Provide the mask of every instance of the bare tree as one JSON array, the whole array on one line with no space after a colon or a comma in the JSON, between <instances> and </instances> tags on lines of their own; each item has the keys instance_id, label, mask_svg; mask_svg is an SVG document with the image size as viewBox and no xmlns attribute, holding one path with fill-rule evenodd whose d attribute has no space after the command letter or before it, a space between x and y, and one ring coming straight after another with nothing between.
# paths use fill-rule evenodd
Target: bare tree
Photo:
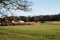
<instances>
[{"instance_id":1,"label":"bare tree","mask_svg":"<svg viewBox=\"0 0 60 40\"><path fill-rule=\"evenodd\" d=\"M30 7L31 2L28 2L28 0L0 0L0 10L3 8L10 12L12 14L11 10L19 10L28 11L29 9L29 5ZM2 12L1 11L1 13L2 13Z\"/></svg>"},{"instance_id":2,"label":"bare tree","mask_svg":"<svg viewBox=\"0 0 60 40\"><path fill-rule=\"evenodd\" d=\"M7 17L7 14L3 14L8 11L12 14L10 15L14 14L10 11L12 10L19 10L28 11L29 9L29 7L31 4L32 3L27 0L0 0L0 14L5 17ZM5 11L2 11L3 8ZM6 19L7 21L7 18Z\"/></svg>"}]
</instances>

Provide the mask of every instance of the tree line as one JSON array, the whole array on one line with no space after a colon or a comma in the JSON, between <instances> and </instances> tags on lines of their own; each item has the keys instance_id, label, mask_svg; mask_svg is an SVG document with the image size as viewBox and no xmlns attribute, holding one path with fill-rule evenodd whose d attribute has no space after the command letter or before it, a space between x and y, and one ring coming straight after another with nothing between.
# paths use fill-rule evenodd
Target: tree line
<instances>
[{"instance_id":1,"label":"tree line","mask_svg":"<svg viewBox=\"0 0 60 40\"><path fill-rule=\"evenodd\" d=\"M12 16L0 18L0 20L3 19L7 18L7 20L12 21L13 20L17 21L22 20L26 22L31 21L60 21L60 14L56 14L58 15L45 15L33 16L27 16L29 17L23 16Z\"/></svg>"},{"instance_id":2,"label":"tree line","mask_svg":"<svg viewBox=\"0 0 60 40\"><path fill-rule=\"evenodd\" d=\"M43 21L60 21L60 14L55 14L57 15L46 15L34 16L30 17L32 16L25 17L27 16L21 16L17 17L18 20L22 20L27 22L28 21L36 21L34 22Z\"/></svg>"},{"instance_id":3,"label":"tree line","mask_svg":"<svg viewBox=\"0 0 60 40\"><path fill-rule=\"evenodd\" d=\"M32 16L25 17L27 16L17 16L19 17L15 16L10 16L8 17L6 16L2 18L0 18L0 23L2 23L3 25L7 25L5 24L9 25L7 24L11 25L11 21L14 21L12 20L16 21L20 21L21 20L25 22L39 22L44 23L46 21L60 21L60 14L56 14L58 15L46 15L34 16L30 17Z\"/></svg>"}]
</instances>

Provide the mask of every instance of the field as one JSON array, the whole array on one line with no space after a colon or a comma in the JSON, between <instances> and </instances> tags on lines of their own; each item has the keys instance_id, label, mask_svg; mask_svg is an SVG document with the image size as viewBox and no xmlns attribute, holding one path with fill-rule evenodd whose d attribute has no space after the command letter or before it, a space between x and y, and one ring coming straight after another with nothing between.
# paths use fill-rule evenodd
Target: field
<instances>
[{"instance_id":1,"label":"field","mask_svg":"<svg viewBox=\"0 0 60 40\"><path fill-rule=\"evenodd\" d=\"M55 22L57 23L39 23L35 25L21 25L19 26L20 25L16 26L0 26L0 40L60 40L60 22Z\"/></svg>"}]
</instances>

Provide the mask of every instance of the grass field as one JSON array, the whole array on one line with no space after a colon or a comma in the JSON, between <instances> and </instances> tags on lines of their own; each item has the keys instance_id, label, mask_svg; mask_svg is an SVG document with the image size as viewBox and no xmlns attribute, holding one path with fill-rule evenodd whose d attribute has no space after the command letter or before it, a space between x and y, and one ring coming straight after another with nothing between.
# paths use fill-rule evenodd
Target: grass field
<instances>
[{"instance_id":1,"label":"grass field","mask_svg":"<svg viewBox=\"0 0 60 40\"><path fill-rule=\"evenodd\" d=\"M0 40L60 40L60 22L56 22L58 23L39 23L35 25L26 25L14 26L0 26Z\"/></svg>"}]
</instances>

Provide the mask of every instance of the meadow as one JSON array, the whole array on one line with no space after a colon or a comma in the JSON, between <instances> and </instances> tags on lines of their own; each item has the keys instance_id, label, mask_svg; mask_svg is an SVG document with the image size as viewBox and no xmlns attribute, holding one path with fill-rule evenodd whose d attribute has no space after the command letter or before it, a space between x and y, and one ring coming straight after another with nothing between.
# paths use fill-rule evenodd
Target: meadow
<instances>
[{"instance_id":1,"label":"meadow","mask_svg":"<svg viewBox=\"0 0 60 40\"><path fill-rule=\"evenodd\" d=\"M0 40L60 40L60 22L55 22L57 23L38 23L35 25L24 25L10 26L0 26Z\"/></svg>"}]
</instances>

